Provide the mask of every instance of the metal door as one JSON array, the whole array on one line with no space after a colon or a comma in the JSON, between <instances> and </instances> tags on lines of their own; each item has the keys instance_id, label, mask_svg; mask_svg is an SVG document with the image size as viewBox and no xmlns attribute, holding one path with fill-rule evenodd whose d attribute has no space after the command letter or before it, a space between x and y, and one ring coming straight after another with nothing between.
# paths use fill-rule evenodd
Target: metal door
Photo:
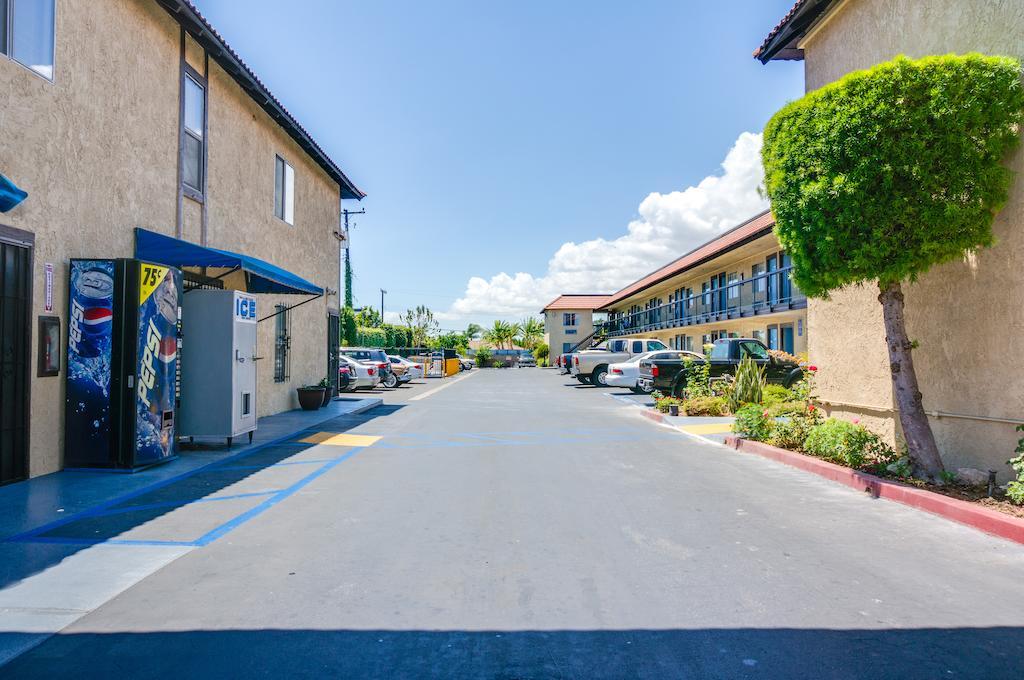
<instances>
[{"instance_id":1,"label":"metal door","mask_svg":"<svg viewBox=\"0 0 1024 680\"><path fill-rule=\"evenodd\" d=\"M330 312L328 316L327 343L327 375L330 389L332 390L332 396L336 396L338 392L339 368L340 326L340 321L338 313Z\"/></svg>"},{"instance_id":2,"label":"metal door","mask_svg":"<svg viewBox=\"0 0 1024 680\"><path fill-rule=\"evenodd\" d=\"M29 347L30 331L29 326L30 300L31 248L0 239L0 485L26 478L28 449Z\"/></svg>"}]
</instances>

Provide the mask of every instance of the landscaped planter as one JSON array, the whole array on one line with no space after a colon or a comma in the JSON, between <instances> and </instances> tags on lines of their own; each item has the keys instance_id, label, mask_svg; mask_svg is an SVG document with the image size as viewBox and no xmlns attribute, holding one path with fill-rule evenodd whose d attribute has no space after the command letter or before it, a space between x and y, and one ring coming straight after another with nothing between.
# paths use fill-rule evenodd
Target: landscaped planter
<instances>
[{"instance_id":1,"label":"landscaped planter","mask_svg":"<svg viewBox=\"0 0 1024 680\"><path fill-rule=\"evenodd\" d=\"M871 494L874 498L883 498L914 507L1013 541L1024 544L1024 519L944 495L842 466L811 456L734 436L727 436L725 440L726 445L739 451L754 454L804 470L845 485Z\"/></svg>"},{"instance_id":2,"label":"landscaped planter","mask_svg":"<svg viewBox=\"0 0 1024 680\"><path fill-rule=\"evenodd\" d=\"M310 411L319 409L324 404L324 396L325 388L321 387L304 387L296 389L300 406L304 410Z\"/></svg>"}]
</instances>

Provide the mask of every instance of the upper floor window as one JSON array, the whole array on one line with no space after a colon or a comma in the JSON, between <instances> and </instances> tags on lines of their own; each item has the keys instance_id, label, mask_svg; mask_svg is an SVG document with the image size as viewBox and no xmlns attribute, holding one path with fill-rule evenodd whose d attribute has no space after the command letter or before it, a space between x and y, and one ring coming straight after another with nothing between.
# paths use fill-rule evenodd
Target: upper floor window
<instances>
[{"instance_id":1,"label":"upper floor window","mask_svg":"<svg viewBox=\"0 0 1024 680\"><path fill-rule=\"evenodd\" d=\"M575 313L563 313L563 326L576 326L577 322L576 315Z\"/></svg>"},{"instance_id":2,"label":"upper floor window","mask_svg":"<svg viewBox=\"0 0 1024 680\"><path fill-rule=\"evenodd\" d=\"M182 180L185 186L201 196L204 192L205 140L206 100L206 91L204 86L190 74L186 73L183 78L182 158Z\"/></svg>"},{"instance_id":3,"label":"upper floor window","mask_svg":"<svg viewBox=\"0 0 1024 680\"><path fill-rule=\"evenodd\" d=\"M0 0L0 53L7 55L47 79L52 80L54 68L55 16L54 0Z\"/></svg>"},{"instance_id":4,"label":"upper floor window","mask_svg":"<svg viewBox=\"0 0 1024 680\"><path fill-rule=\"evenodd\" d=\"M279 156L275 158L275 216L289 224L294 224L294 171L291 165Z\"/></svg>"}]
</instances>

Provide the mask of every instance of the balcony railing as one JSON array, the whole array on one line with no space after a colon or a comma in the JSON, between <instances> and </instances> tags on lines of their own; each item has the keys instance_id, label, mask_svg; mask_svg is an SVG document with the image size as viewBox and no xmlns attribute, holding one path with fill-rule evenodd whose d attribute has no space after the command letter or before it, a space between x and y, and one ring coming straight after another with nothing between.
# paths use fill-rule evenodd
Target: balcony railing
<instances>
[{"instance_id":1,"label":"balcony railing","mask_svg":"<svg viewBox=\"0 0 1024 680\"><path fill-rule=\"evenodd\" d=\"M789 278L792 267L787 267L699 293L652 308L630 313L615 314L600 326L599 334L606 336L630 335L657 330L697 325L750 317L806 307L806 297Z\"/></svg>"}]
</instances>

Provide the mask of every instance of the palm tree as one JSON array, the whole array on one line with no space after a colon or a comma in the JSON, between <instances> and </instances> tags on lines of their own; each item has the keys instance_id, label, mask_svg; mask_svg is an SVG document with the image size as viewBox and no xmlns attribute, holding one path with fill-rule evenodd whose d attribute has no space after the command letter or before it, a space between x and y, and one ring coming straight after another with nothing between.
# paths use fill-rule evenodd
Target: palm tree
<instances>
[{"instance_id":1,"label":"palm tree","mask_svg":"<svg viewBox=\"0 0 1024 680\"><path fill-rule=\"evenodd\" d=\"M500 320L495 320L492 327L488 329L484 332L484 339L488 342L495 345L500 349L506 349L506 344L511 345L519 331L518 324L513 324Z\"/></svg>"},{"instance_id":2,"label":"palm tree","mask_svg":"<svg viewBox=\"0 0 1024 680\"><path fill-rule=\"evenodd\" d=\"M534 318L528 318L519 324L519 342L521 346L532 351L543 339L544 330L544 326L542 322Z\"/></svg>"},{"instance_id":3,"label":"palm tree","mask_svg":"<svg viewBox=\"0 0 1024 680\"><path fill-rule=\"evenodd\" d=\"M464 334L468 341L477 338L484 329L479 325L475 323L469 323L464 333Z\"/></svg>"}]
</instances>

